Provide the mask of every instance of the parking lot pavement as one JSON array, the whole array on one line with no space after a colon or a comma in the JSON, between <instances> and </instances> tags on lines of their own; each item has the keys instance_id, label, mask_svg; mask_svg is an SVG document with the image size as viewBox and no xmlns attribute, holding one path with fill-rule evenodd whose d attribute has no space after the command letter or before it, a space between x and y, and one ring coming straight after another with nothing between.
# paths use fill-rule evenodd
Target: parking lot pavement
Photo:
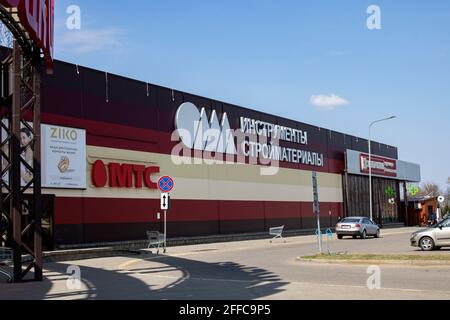
<instances>
[{"instance_id":1,"label":"parking lot pavement","mask_svg":"<svg viewBox=\"0 0 450 320\"><path fill-rule=\"evenodd\" d=\"M188 255L201 253L202 252L211 252L216 251L220 248L221 252L247 250L261 248L267 248L269 241L265 239L263 240L257 240L243 241L219 243L172 247L167 250L172 254L184 254ZM375 248L380 248L382 254L385 249L387 253L393 250L400 252L411 252L411 247L409 246L409 235L419 228L414 227L411 228L386 229L381 232L382 237L389 236L402 235L407 238L408 241L402 242L394 241L398 243L388 247L375 245ZM308 245L317 243L317 238L313 235L308 236L290 237L285 239L287 243L283 245L288 247ZM350 250L359 248L361 246L355 245L349 245ZM339 244L339 243L335 235L334 235L332 244ZM327 244L327 237L323 235L323 240L325 247ZM274 246L281 244L280 240L274 240ZM349 241L353 243L351 238L345 238L341 241ZM310 253L317 251L317 247L312 246L313 251ZM343 246L338 246L337 249L339 249ZM367 242L364 247L366 249ZM344 245L344 249L348 246ZM369 238L368 241L373 240Z\"/></svg>"},{"instance_id":2,"label":"parking lot pavement","mask_svg":"<svg viewBox=\"0 0 450 320\"><path fill-rule=\"evenodd\" d=\"M450 268L445 266L435 267L380 266L381 290L369 290L367 286L368 275L366 266L304 264L295 260L299 256L315 253L317 249L314 237L287 238L287 243L277 242L270 244L268 240L262 240L169 248L168 254L163 256L145 255L137 256L106 258L60 263L52 263L45 266L45 281L41 283L30 283L15 285L0 285L0 299L147 299L151 300L172 299L190 300L195 299L332 299L450 299ZM416 228L394 230L384 230L382 239L356 240L335 240L330 244L333 251L357 253L402 253L427 254L409 246L409 236ZM68 277L67 270L71 266L80 267L82 281L80 287L76 287L77 283ZM450 254L450 250L443 250L438 254Z\"/></svg>"}]
</instances>

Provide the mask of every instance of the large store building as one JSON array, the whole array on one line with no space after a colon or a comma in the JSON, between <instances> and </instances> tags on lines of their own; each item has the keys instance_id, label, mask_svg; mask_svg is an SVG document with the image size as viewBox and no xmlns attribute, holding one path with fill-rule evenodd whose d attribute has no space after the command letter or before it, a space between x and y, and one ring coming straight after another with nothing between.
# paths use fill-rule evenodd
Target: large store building
<instances>
[{"instance_id":1,"label":"large store building","mask_svg":"<svg viewBox=\"0 0 450 320\"><path fill-rule=\"evenodd\" d=\"M322 226L333 226L340 216L369 215L368 140L178 91L149 84L62 62L55 61L54 75L42 77L42 174L45 215L45 246L49 249L73 245L135 240L143 240L147 230L161 230L162 222L157 217L160 207L160 193L155 185L160 176L172 175L176 185L171 194L171 206L168 216L168 237L187 237L226 234L265 232L271 227L285 225L287 229L313 229L317 225L313 207L312 172L317 172ZM420 166L398 160L398 148L373 141L374 214L381 223L404 222L406 211L399 206L402 181L420 182ZM6 92L8 79L6 69L2 77L2 93Z\"/></svg>"}]
</instances>

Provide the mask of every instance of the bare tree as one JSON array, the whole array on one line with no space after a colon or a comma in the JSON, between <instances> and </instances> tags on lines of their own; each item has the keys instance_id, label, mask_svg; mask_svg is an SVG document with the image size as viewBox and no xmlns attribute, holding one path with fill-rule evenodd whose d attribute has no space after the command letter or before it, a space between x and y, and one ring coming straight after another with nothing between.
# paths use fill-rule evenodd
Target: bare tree
<instances>
[{"instance_id":1,"label":"bare tree","mask_svg":"<svg viewBox=\"0 0 450 320\"><path fill-rule=\"evenodd\" d=\"M442 194L440 189L439 185L433 182L426 182L428 183L423 183L420 187L420 191L418 195L420 196L424 196L437 197L441 195Z\"/></svg>"},{"instance_id":2,"label":"bare tree","mask_svg":"<svg viewBox=\"0 0 450 320\"><path fill-rule=\"evenodd\" d=\"M442 213L444 217L448 217L450 214L450 186L448 186L445 193L445 200L443 204L441 204L441 207Z\"/></svg>"}]
</instances>

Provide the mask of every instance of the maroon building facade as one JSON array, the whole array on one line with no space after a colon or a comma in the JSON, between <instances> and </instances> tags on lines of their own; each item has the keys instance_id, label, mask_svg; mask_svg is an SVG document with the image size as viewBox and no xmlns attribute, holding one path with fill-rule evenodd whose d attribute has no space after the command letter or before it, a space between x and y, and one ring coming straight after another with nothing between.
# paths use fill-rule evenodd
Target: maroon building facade
<instances>
[{"instance_id":1,"label":"maroon building facade","mask_svg":"<svg viewBox=\"0 0 450 320\"><path fill-rule=\"evenodd\" d=\"M47 221L47 248L120 241L144 240L146 230L161 230L162 224L156 213L160 211L160 193L149 183L145 184L145 168L153 168L146 181L157 182L158 176L173 175L176 184L168 217L168 237L189 237L226 234L265 232L271 227L285 225L287 230L314 229L317 225L313 207L312 172L318 172L321 213L321 221L324 227L334 226L339 217L358 214L367 216L368 200L363 198L349 199L358 187L356 181L348 182L349 177L346 173L346 150L368 153L368 140L226 103L58 61L54 61L54 75L43 75L41 88L42 124L86 130L86 188L72 189L44 188L44 199ZM176 163L184 157L173 152L180 144L180 136L175 134L180 106L190 102L209 120L217 116L223 127L227 119L231 130L243 132L243 118L255 121L266 132L278 129L288 134L279 142L282 152L290 154L278 158L278 173L271 175L259 174L265 166L260 159L253 162L248 143L242 159L242 144L235 140L236 154L231 155L232 163L207 165L208 156L194 151L182 154L186 158L201 161L197 164ZM372 152L378 156L398 160L398 148L373 141ZM124 173L124 184L109 182L112 174L109 168L116 166L118 176ZM375 177L383 185L392 185L399 194L398 181L385 177ZM100 161L105 167L107 177L95 177ZM230 154L213 152L215 159L230 159ZM394 216L401 222L401 213L395 208ZM366 176L360 176L361 181L369 182ZM295 140L293 133L300 133ZM126 167L135 171L125 172ZM302 134L307 141L301 141Z\"/></svg>"}]
</instances>

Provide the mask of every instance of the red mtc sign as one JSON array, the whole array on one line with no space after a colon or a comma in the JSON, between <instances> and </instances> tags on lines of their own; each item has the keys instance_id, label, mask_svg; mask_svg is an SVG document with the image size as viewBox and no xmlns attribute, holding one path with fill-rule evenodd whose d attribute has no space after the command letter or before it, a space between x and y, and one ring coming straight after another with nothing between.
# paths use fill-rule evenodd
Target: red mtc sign
<instances>
[{"instance_id":1,"label":"red mtc sign","mask_svg":"<svg viewBox=\"0 0 450 320\"><path fill-rule=\"evenodd\" d=\"M152 166L148 167L141 165L123 164L113 163L109 163L107 167L102 160L96 160L92 169L92 181L95 187L100 188L105 188L109 181L109 187L114 188L133 188L142 189L144 185L150 189L158 189L157 183L153 182L151 179L152 175L159 174L161 168Z\"/></svg>"},{"instance_id":2,"label":"red mtc sign","mask_svg":"<svg viewBox=\"0 0 450 320\"><path fill-rule=\"evenodd\" d=\"M47 66L50 71L52 69L53 61L54 28L54 0L0 0L0 5L9 8L17 8L18 12L19 21L30 35L32 40L35 42L36 46L43 51Z\"/></svg>"}]
</instances>

